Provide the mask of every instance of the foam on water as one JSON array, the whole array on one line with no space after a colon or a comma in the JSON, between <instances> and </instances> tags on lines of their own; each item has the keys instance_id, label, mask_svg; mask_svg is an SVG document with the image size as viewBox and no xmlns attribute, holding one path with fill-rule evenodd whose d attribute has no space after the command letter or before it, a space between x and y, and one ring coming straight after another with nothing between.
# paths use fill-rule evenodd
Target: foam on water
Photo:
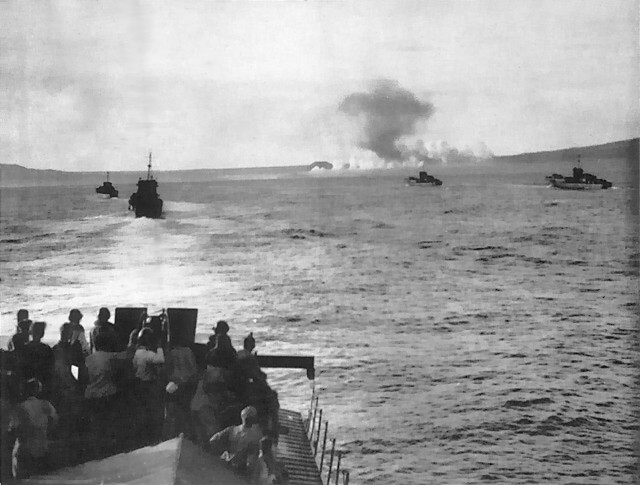
<instances>
[{"instance_id":1,"label":"foam on water","mask_svg":"<svg viewBox=\"0 0 640 485\"><path fill-rule=\"evenodd\" d=\"M164 201L163 205L163 209L164 213L179 212L198 212L208 208L209 206L208 204L194 203L183 202L177 201Z\"/></svg>"}]
</instances>

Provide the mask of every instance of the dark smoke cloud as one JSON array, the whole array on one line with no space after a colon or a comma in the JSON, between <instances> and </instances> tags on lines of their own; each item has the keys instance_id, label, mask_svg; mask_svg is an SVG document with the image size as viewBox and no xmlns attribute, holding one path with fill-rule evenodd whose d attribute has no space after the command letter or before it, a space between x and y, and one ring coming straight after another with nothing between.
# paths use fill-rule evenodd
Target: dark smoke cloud
<instances>
[{"instance_id":1,"label":"dark smoke cloud","mask_svg":"<svg viewBox=\"0 0 640 485\"><path fill-rule=\"evenodd\" d=\"M367 93L355 93L346 97L339 106L339 110L351 116L362 116L364 123L362 137L358 144L361 148L370 150L386 161L399 161L406 157L396 144L401 137L414 134L416 125L421 120L428 120L435 110L430 102L421 101L412 93L400 87L396 81L388 80L380 80L375 83L373 90Z\"/></svg>"}]
</instances>

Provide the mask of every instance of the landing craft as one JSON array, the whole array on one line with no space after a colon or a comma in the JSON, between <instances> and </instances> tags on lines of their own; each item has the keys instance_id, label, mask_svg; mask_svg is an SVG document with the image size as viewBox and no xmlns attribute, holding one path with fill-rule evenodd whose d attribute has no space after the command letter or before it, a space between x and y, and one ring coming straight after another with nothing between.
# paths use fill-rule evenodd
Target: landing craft
<instances>
[{"instance_id":1,"label":"landing craft","mask_svg":"<svg viewBox=\"0 0 640 485\"><path fill-rule=\"evenodd\" d=\"M113 185L109 180L109 172L107 172L107 179L102 186L96 188L96 193L97 193L110 198L118 198L118 192Z\"/></svg>"},{"instance_id":2,"label":"landing craft","mask_svg":"<svg viewBox=\"0 0 640 485\"><path fill-rule=\"evenodd\" d=\"M150 151L149 156L148 171L146 180L140 178L137 184L138 189L136 193L132 194L129 200L129 210L135 211L136 217L160 218L162 214L163 201L159 197L157 192L158 182L151 176L152 154Z\"/></svg>"},{"instance_id":3,"label":"landing craft","mask_svg":"<svg viewBox=\"0 0 640 485\"><path fill-rule=\"evenodd\" d=\"M407 185L415 185L424 186L429 185L434 186L438 186L442 185L442 180L438 179L431 175L429 175L424 170L419 173L419 178L413 177L406 177L405 181Z\"/></svg>"},{"instance_id":4,"label":"landing craft","mask_svg":"<svg viewBox=\"0 0 640 485\"><path fill-rule=\"evenodd\" d=\"M560 189L571 190L592 190L607 189L612 187L612 183L604 179L600 179L594 175L585 172L580 166L580 154L578 157L577 166L573 168L573 172L572 176L564 176L555 173L546 177L552 186Z\"/></svg>"}]
</instances>

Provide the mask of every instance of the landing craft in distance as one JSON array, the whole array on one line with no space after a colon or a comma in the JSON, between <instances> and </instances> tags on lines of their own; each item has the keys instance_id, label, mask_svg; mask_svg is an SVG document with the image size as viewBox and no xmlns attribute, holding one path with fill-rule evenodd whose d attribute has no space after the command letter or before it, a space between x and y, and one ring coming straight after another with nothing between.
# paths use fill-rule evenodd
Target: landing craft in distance
<instances>
[{"instance_id":1,"label":"landing craft in distance","mask_svg":"<svg viewBox=\"0 0 640 485\"><path fill-rule=\"evenodd\" d=\"M163 201L159 197L157 192L158 182L151 176L152 154L150 151L149 156L148 171L146 180L140 178L137 183L138 191L132 194L129 200L129 210L135 211L136 217L160 218L162 214Z\"/></svg>"},{"instance_id":2,"label":"landing craft in distance","mask_svg":"<svg viewBox=\"0 0 640 485\"><path fill-rule=\"evenodd\" d=\"M102 186L96 188L96 193L100 194L106 198L118 198L118 192L113 185L109 180L109 172L107 172L107 179Z\"/></svg>"},{"instance_id":3,"label":"landing craft in distance","mask_svg":"<svg viewBox=\"0 0 640 485\"><path fill-rule=\"evenodd\" d=\"M594 175L585 172L580 166L580 154L578 157L577 166L573 168L573 176L563 176L556 173L546 177L552 186L560 189L571 190L590 190L607 189L612 187L612 183L604 179L600 179Z\"/></svg>"},{"instance_id":4,"label":"landing craft in distance","mask_svg":"<svg viewBox=\"0 0 640 485\"><path fill-rule=\"evenodd\" d=\"M415 185L422 186L438 186L442 185L442 180L438 179L431 175L428 175L426 171L421 171L418 178L414 177L407 177L405 180L406 184L411 186Z\"/></svg>"}]
</instances>

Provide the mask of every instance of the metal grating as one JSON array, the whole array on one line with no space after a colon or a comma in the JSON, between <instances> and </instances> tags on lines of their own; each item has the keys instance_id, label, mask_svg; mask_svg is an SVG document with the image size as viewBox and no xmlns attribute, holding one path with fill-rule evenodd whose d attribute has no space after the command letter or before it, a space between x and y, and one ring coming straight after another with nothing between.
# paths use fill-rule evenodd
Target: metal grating
<instances>
[{"instance_id":1,"label":"metal grating","mask_svg":"<svg viewBox=\"0 0 640 485\"><path fill-rule=\"evenodd\" d=\"M306 436L303 421L300 413L283 409L279 409L279 414L280 434L277 449L278 460L282 462L286 467L289 473L289 485L322 485L322 479L312 452L311 446Z\"/></svg>"}]
</instances>

